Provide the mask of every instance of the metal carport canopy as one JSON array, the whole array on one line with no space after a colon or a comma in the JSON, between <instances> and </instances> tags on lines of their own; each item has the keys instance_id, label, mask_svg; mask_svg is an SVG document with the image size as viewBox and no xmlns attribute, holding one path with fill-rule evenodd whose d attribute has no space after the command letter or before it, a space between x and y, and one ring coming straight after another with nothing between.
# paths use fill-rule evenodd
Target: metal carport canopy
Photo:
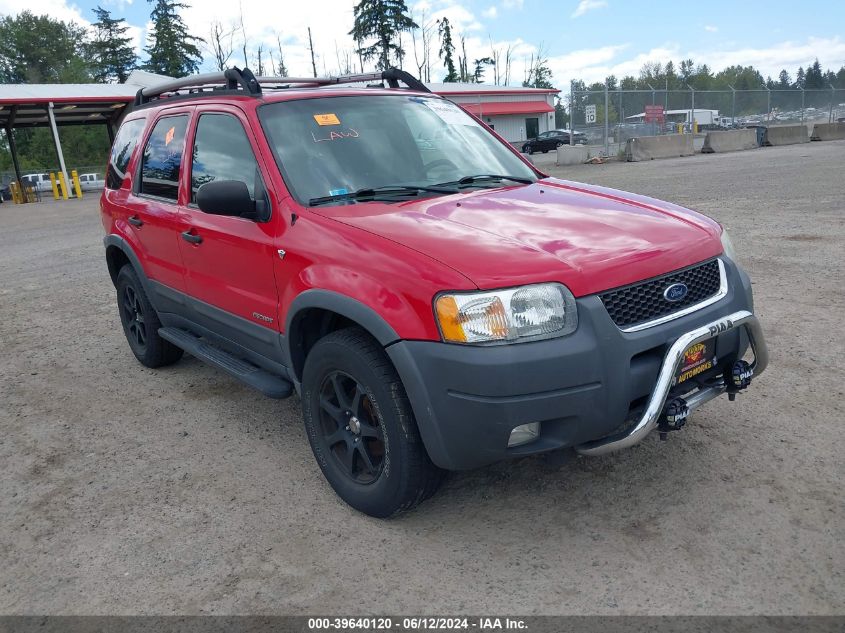
<instances>
[{"instance_id":1,"label":"metal carport canopy","mask_svg":"<svg viewBox=\"0 0 845 633\"><path fill-rule=\"evenodd\" d=\"M111 140L115 125L139 89L157 84L172 78L141 71L133 71L125 84L0 84L0 125L6 132L18 182L21 176L13 130L17 128L50 127L61 169L67 183L67 174L62 150L57 131L57 126L99 124L106 125Z\"/></svg>"}]
</instances>

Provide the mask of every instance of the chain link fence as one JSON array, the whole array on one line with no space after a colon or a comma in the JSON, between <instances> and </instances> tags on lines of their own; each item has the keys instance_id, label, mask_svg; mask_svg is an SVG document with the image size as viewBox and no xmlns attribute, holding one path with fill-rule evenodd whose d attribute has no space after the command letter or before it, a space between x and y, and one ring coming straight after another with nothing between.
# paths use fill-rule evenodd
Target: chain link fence
<instances>
[{"instance_id":1,"label":"chain link fence","mask_svg":"<svg viewBox=\"0 0 845 633\"><path fill-rule=\"evenodd\" d=\"M569 97L569 111L571 115L571 129L585 134L589 145L602 146L608 155L619 154L628 139L639 136L679 133L693 133L700 137L695 148L699 149L708 130L738 128L761 125L766 126L804 124L808 126L808 135L813 123L825 123L845 119L845 89L806 90L761 88L754 90L628 90L572 91ZM662 112L662 117L649 116L649 113Z\"/></svg>"}]
</instances>

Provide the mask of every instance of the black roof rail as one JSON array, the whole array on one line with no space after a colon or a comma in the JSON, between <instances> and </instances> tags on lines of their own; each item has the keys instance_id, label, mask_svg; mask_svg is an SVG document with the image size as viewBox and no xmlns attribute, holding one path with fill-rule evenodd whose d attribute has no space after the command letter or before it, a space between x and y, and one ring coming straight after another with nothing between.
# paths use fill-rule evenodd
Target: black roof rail
<instances>
[{"instance_id":1,"label":"black roof rail","mask_svg":"<svg viewBox=\"0 0 845 633\"><path fill-rule=\"evenodd\" d=\"M262 95L262 85L274 85L287 87L293 84L304 87L318 87L322 86L373 81L386 81L389 87L398 89L400 81L413 90L423 92L431 92L425 85L408 72L397 68L392 68L382 71L326 77L279 77L265 76L257 77L247 68L241 69L234 67L224 71L194 75L169 81L153 86L140 89L136 94L134 105L140 106L169 93L187 90L197 96L205 94L212 96L219 95L221 91L256 96Z\"/></svg>"},{"instance_id":2,"label":"black roof rail","mask_svg":"<svg viewBox=\"0 0 845 633\"><path fill-rule=\"evenodd\" d=\"M193 75L168 81L152 86L140 89L136 94L134 105L139 106L147 103L168 93L173 93L182 90L194 91L200 93L205 90L213 90L218 94L222 90L237 92L249 95L256 96L261 94L261 87L252 72L246 68L242 70L235 66L224 71Z\"/></svg>"},{"instance_id":3,"label":"black roof rail","mask_svg":"<svg viewBox=\"0 0 845 633\"><path fill-rule=\"evenodd\" d=\"M373 81L379 82L386 81L391 88L399 88L399 81L403 82L410 89L422 92L431 92L424 84L408 72L397 68L392 68L380 71L324 77L283 77L261 76L257 78L258 83L266 85L275 84L280 86L294 84L302 86L322 86L353 83L363 83Z\"/></svg>"}]
</instances>

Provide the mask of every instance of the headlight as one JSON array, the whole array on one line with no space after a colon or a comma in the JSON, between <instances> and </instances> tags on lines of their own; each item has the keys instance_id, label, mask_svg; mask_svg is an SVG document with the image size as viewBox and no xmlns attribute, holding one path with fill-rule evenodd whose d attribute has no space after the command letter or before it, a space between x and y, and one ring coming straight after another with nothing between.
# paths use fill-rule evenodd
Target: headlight
<instances>
[{"instance_id":1,"label":"headlight","mask_svg":"<svg viewBox=\"0 0 845 633\"><path fill-rule=\"evenodd\" d=\"M573 332L577 326L577 310L574 298L570 291L561 284L547 283L502 290L466 293L444 293L435 298L435 313L444 341L463 343L510 342L521 340L532 340L562 336Z\"/></svg>"},{"instance_id":2,"label":"headlight","mask_svg":"<svg viewBox=\"0 0 845 633\"><path fill-rule=\"evenodd\" d=\"M731 260L735 262L737 261L736 253L735 249L726 229L722 226L721 241L725 256Z\"/></svg>"}]
</instances>

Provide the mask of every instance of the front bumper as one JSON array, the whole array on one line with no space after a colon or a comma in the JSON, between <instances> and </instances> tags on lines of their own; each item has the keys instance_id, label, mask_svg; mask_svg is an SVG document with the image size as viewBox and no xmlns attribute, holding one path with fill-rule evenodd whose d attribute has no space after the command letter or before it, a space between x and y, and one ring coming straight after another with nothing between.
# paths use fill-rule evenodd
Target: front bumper
<instances>
[{"instance_id":1,"label":"front bumper","mask_svg":"<svg viewBox=\"0 0 845 633\"><path fill-rule=\"evenodd\" d=\"M504 459L574 446L584 454L600 454L635 444L654 429L667 398L700 387L687 401L690 409L726 391L712 375L672 388L672 379L681 355L691 344L712 336L711 326L719 329L716 347L719 374L733 364L753 342L757 375L766 367L765 343L753 311L750 281L730 260L724 260L729 289L722 300L675 320L637 332L622 332L613 322L597 295L578 299L579 327L571 336L537 342L477 347L422 341L401 341L386 347L407 391L424 443L435 465L452 470L473 468ZM540 436L529 444L508 448L508 439L514 427L535 422L541 423Z\"/></svg>"}]
</instances>

